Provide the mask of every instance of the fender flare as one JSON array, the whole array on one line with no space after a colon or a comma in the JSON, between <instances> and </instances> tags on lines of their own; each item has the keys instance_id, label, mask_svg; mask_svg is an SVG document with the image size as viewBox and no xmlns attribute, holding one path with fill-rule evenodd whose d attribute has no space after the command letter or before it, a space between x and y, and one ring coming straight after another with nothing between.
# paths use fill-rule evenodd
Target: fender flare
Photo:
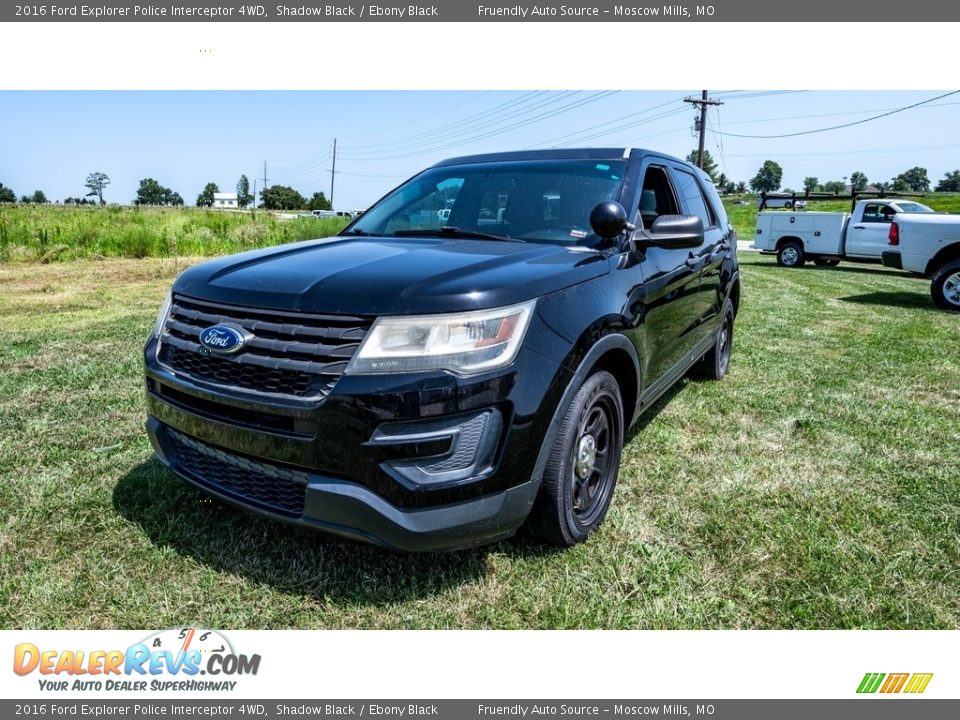
<instances>
[{"instance_id":1,"label":"fender flare","mask_svg":"<svg viewBox=\"0 0 960 720\"><path fill-rule=\"evenodd\" d=\"M545 434L538 457L530 478L538 489L545 468L564 417L574 398L593 367L604 353L616 349L626 351L631 358L638 389L640 386L641 370L635 346L625 335L618 333L610 333L602 337L593 344L578 365L559 402ZM624 418L624 426L629 428L630 418Z\"/></svg>"}]
</instances>

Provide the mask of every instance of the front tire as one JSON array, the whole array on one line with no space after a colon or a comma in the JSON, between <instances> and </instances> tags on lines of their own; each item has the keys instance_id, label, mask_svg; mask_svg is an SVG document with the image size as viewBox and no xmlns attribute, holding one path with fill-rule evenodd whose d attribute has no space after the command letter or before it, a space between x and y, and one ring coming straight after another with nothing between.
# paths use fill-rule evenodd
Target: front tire
<instances>
[{"instance_id":1,"label":"front tire","mask_svg":"<svg viewBox=\"0 0 960 720\"><path fill-rule=\"evenodd\" d=\"M931 295L934 302L941 309L952 312L960 312L960 259L945 264L936 271L931 280Z\"/></svg>"},{"instance_id":2,"label":"front tire","mask_svg":"<svg viewBox=\"0 0 960 720\"><path fill-rule=\"evenodd\" d=\"M805 261L805 254L802 244L796 241L789 241L781 246L777 254L777 261L780 266L791 268L801 267Z\"/></svg>"},{"instance_id":3,"label":"front tire","mask_svg":"<svg viewBox=\"0 0 960 720\"><path fill-rule=\"evenodd\" d=\"M597 371L589 376L576 394L564 417L544 472L538 497L528 521L530 535L545 543L566 547L585 541L604 519L610 504L618 475L623 443L623 404L619 386L615 378L607 371Z\"/></svg>"}]
</instances>

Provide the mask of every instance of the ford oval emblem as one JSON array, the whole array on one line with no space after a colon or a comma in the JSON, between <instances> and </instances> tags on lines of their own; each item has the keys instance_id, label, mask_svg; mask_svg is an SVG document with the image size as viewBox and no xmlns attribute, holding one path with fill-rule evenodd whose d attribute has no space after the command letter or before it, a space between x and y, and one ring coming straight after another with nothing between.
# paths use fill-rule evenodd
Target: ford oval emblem
<instances>
[{"instance_id":1,"label":"ford oval emblem","mask_svg":"<svg viewBox=\"0 0 960 720\"><path fill-rule=\"evenodd\" d=\"M212 326L201 331L199 338L200 344L206 349L212 352L227 354L236 353L245 345L246 338L243 332L231 326L222 324Z\"/></svg>"}]
</instances>

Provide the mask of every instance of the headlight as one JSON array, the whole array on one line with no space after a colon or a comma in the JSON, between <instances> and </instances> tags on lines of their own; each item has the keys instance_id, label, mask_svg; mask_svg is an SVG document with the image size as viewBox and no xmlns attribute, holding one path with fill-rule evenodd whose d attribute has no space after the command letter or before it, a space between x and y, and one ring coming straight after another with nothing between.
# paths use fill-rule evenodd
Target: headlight
<instances>
[{"instance_id":1,"label":"headlight","mask_svg":"<svg viewBox=\"0 0 960 720\"><path fill-rule=\"evenodd\" d=\"M375 374L443 369L462 374L473 373L505 366L515 358L529 324L535 304L535 300L516 305L488 310L455 314L385 317L377 320L347 367L346 373L361 374Z\"/></svg>"},{"instance_id":2,"label":"headlight","mask_svg":"<svg viewBox=\"0 0 960 720\"><path fill-rule=\"evenodd\" d=\"M153 338L158 337L162 331L171 307L172 299L172 292L168 292L160 308L150 337Z\"/></svg>"}]
</instances>

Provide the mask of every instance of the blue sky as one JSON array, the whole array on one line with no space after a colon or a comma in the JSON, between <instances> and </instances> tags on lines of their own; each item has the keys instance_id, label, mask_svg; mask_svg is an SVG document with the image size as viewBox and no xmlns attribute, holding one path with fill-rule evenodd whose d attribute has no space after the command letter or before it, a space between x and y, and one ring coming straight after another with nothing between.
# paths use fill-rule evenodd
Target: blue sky
<instances>
[{"instance_id":1,"label":"blue sky","mask_svg":"<svg viewBox=\"0 0 960 720\"><path fill-rule=\"evenodd\" d=\"M694 111L680 100L700 90L672 91L525 91L451 91L105 92L0 92L0 181L21 196L41 188L52 200L83 194L86 174L103 170L113 179L105 198L110 202L130 203L140 179L148 176L177 191L191 204L207 182L216 182L222 190L233 190L240 174L261 179L265 160L270 184L291 185L307 196L319 189L329 194L332 140L339 139L335 203L340 210L367 206L406 177L439 159L468 153L555 146L640 146L683 156L697 145L692 133ZM725 174L736 180L749 180L767 157L784 167L784 186L799 188L805 175L838 180L859 169L871 179L885 180L916 164L927 168L934 183L946 172L960 167L960 95L854 127L788 138L747 138L731 136L787 134L852 122L942 94L934 91L855 92L825 91L714 91L725 103L710 113L707 126L727 135L708 134L707 146Z\"/></svg>"}]
</instances>

